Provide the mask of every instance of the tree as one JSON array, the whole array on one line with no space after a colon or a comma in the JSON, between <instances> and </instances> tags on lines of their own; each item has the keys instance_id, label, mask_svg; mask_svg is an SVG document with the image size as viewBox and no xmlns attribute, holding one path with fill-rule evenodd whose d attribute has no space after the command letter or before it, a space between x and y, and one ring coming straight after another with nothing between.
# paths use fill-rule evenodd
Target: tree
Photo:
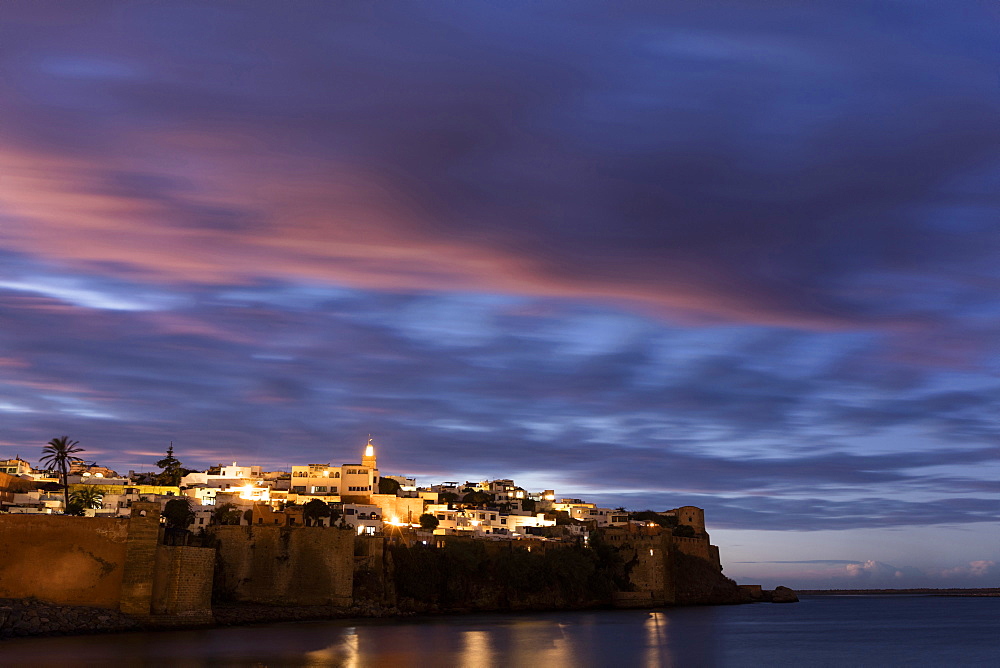
<instances>
[{"instance_id":1,"label":"tree","mask_svg":"<svg viewBox=\"0 0 1000 668\"><path fill-rule=\"evenodd\" d=\"M439 520L433 515L429 513L425 513L419 516L419 521L421 528L425 531L432 532L439 526Z\"/></svg>"},{"instance_id":2,"label":"tree","mask_svg":"<svg viewBox=\"0 0 1000 668\"><path fill-rule=\"evenodd\" d=\"M166 521L168 528L175 529L185 529L194 522L195 516L191 508L191 499L188 497L179 497L170 500L166 503L162 512L162 516Z\"/></svg>"},{"instance_id":3,"label":"tree","mask_svg":"<svg viewBox=\"0 0 1000 668\"><path fill-rule=\"evenodd\" d=\"M67 514L82 514L85 509L99 509L103 507L103 493L98 489L92 486L87 486L74 492L70 497L70 501L68 509L74 511Z\"/></svg>"},{"instance_id":4,"label":"tree","mask_svg":"<svg viewBox=\"0 0 1000 668\"><path fill-rule=\"evenodd\" d=\"M156 481L159 485L172 486L177 486L184 474L180 461L174 457L172 443L172 441L166 452L166 457L156 462L156 466L161 468L161 472L156 477Z\"/></svg>"},{"instance_id":5,"label":"tree","mask_svg":"<svg viewBox=\"0 0 1000 668\"><path fill-rule=\"evenodd\" d=\"M314 523L318 526L321 522L321 518L330 517L331 513L329 505L319 499L313 499L304 505L303 510L303 519L306 525L311 527Z\"/></svg>"},{"instance_id":6,"label":"tree","mask_svg":"<svg viewBox=\"0 0 1000 668\"><path fill-rule=\"evenodd\" d=\"M211 523L219 525L239 525L241 522L241 512L233 503L225 503L216 507L212 515Z\"/></svg>"},{"instance_id":7,"label":"tree","mask_svg":"<svg viewBox=\"0 0 1000 668\"><path fill-rule=\"evenodd\" d=\"M80 443L74 440L70 441L67 435L50 440L43 448L43 455L40 459L40 463L51 469L57 469L61 475L64 494L64 512L69 509L70 502L67 477L69 469L72 465L83 461L76 453L84 452L82 448L76 447Z\"/></svg>"},{"instance_id":8,"label":"tree","mask_svg":"<svg viewBox=\"0 0 1000 668\"><path fill-rule=\"evenodd\" d=\"M378 484L378 494L390 494L395 495L400 490L401 486L399 482L391 478L381 477Z\"/></svg>"},{"instance_id":9,"label":"tree","mask_svg":"<svg viewBox=\"0 0 1000 668\"><path fill-rule=\"evenodd\" d=\"M677 525L673 530L673 535L680 537L695 537L696 533L694 527L687 525Z\"/></svg>"},{"instance_id":10,"label":"tree","mask_svg":"<svg viewBox=\"0 0 1000 668\"><path fill-rule=\"evenodd\" d=\"M521 506L522 510L531 513L535 513L537 505L533 499L525 498L521 500Z\"/></svg>"},{"instance_id":11,"label":"tree","mask_svg":"<svg viewBox=\"0 0 1000 668\"><path fill-rule=\"evenodd\" d=\"M474 491L465 495L462 499L461 504L473 506L483 507L489 504L493 501L493 497L488 493L481 491Z\"/></svg>"},{"instance_id":12,"label":"tree","mask_svg":"<svg viewBox=\"0 0 1000 668\"><path fill-rule=\"evenodd\" d=\"M459 495L453 492L441 492L438 497L440 503L451 504L459 499Z\"/></svg>"}]
</instances>

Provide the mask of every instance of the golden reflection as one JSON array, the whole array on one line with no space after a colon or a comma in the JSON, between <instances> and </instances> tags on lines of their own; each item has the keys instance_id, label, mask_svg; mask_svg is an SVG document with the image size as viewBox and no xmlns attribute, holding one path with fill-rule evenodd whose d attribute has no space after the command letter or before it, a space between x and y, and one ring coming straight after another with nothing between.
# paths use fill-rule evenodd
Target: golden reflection
<instances>
[{"instance_id":1,"label":"golden reflection","mask_svg":"<svg viewBox=\"0 0 1000 668\"><path fill-rule=\"evenodd\" d=\"M581 643L581 637L574 638L568 631L572 625L546 620L519 620L506 628L507 632L505 640L501 641L504 648L502 666L524 666L535 665L547 668L576 668L582 665L588 665L588 656L585 642Z\"/></svg>"},{"instance_id":2,"label":"golden reflection","mask_svg":"<svg viewBox=\"0 0 1000 668\"><path fill-rule=\"evenodd\" d=\"M360 662L359 641L355 626L345 629L340 642L332 644L322 649L304 653L304 666L311 668L320 668L334 666L341 668L359 668Z\"/></svg>"},{"instance_id":3,"label":"golden reflection","mask_svg":"<svg viewBox=\"0 0 1000 668\"><path fill-rule=\"evenodd\" d=\"M660 612L650 612L644 626L646 633L646 642L647 648L645 664L649 667L671 666L672 663L667 645L667 626L669 621L666 615Z\"/></svg>"},{"instance_id":4,"label":"golden reflection","mask_svg":"<svg viewBox=\"0 0 1000 668\"><path fill-rule=\"evenodd\" d=\"M494 651L491 641L490 633L485 631L465 631L462 636L464 646L457 665L464 666L475 666L479 668L485 668L498 665L494 655Z\"/></svg>"}]
</instances>

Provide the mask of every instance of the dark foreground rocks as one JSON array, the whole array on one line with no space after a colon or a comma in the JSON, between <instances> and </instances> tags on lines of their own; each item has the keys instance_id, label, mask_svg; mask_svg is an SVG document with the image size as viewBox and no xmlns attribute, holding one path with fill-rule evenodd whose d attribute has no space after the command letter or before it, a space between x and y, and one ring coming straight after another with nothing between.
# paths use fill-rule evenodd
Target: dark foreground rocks
<instances>
[{"instance_id":1,"label":"dark foreground rocks","mask_svg":"<svg viewBox=\"0 0 1000 668\"><path fill-rule=\"evenodd\" d=\"M141 628L139 621L118 611L80 606L57 606L30 599L0 599L0 639L42 635L69 635L116 632L135 630Z\"/></svg>"},{"instance_id":2,"label":"dark foreground rocks","mask_svg":"<svg viewBox=\"0 0 1000 668\"><path fill-rule=\"evenodd\" d=\"M783 586L779 586L774 591L764 591L764 596L763 600L775 603L790 603L799 601L798 597L794 590Z\"/></svg>"},{"instance_id":3,"label":"dark foreground rocks","mask_svg":"<svg viewBox=\"0 0 1000 668\"><path fill-rule=\"evenodd\" d=\"M221 604L213 606L213 613L217 624L222 626L288 621L323 620L354 618L375 618L402 617L411 614L395 608L368 602L359 602L350 607L322 606L279 606L252 604Z\"/></svg>"}]
</instances>

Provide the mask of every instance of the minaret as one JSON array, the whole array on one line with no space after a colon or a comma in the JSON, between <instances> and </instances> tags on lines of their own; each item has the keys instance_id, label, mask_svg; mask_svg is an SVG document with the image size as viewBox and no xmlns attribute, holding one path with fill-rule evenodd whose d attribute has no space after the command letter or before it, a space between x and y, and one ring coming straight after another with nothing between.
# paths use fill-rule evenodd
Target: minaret
<instances>
[{"instance_id":1,"label":"minaret","mask_svg":"<svg viewBox=\"0 0 1000 668\"><path fill-rule=\"evenodd\" d=\"M371 434L369 437L362 460L362 465L368 467L372 470L376 470L377 468L376 458L372 441Z\"/></svg>"}]
</instances>

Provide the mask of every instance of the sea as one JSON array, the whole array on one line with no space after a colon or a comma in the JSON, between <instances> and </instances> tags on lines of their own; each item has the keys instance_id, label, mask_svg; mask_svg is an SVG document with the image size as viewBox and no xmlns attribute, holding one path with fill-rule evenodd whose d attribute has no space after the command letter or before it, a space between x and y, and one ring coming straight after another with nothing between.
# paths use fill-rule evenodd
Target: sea
<instances>
[{"instance_id":1,"label":"sea","mask_svg":"<svg viewBox=\"0 0 1000 668\"><path fill-rule=\"evenodd\" d=\"M342 666L347 667L529 667L533 668L647 666L707 667L844 666L979 666L1000 667L1000 598L892 595L878 596L806 596L798 603L631 610L609 610L511 614L473 614L384 619L301 622L196 630L151 632L0 641L0 666L15 666L214 667Z\"/></svg>"}]
</instances>

